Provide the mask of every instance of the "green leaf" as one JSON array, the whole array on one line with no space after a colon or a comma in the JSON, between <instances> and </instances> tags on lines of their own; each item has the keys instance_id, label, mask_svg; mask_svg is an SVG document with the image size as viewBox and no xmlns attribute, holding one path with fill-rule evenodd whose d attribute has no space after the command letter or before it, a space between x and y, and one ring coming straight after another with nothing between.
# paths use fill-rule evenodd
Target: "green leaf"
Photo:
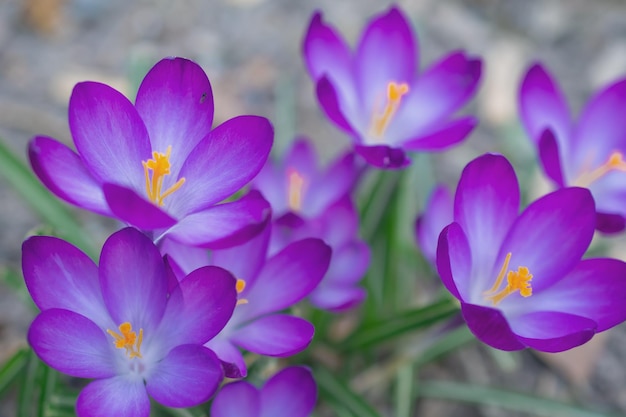
<instances>
[{"instance_id":1,"label":"green leaf","mask_svg":"<svg viewBox=\"0 0 626 417\"><path fill-rule=\"evenodd\" d=\"M464 345L476 340L475 336L471 333L467 327L464 324L463 326L448 332L427 348L419 352L419 356L415 363L417 366L421 366L437 359L444 355L457 349Z\"/></svg>"},{"instance_id":2,"label":"green leaf","mask_svg":"<svg viewBox=\"0 0 626 417\"><path fill-rule=\"evenodd\" d=\"M33 351L29 351L28 362L24 375L18 397L17 417L31 417L41 415L44 405L41 400L42 392L41 388L46 366L39 360Z\"/></svg>"},{"instance_id":3,"label":"green leaf","mask_svg":"<svg viewBox=\"0 0 626 417\"><path fill-rule=\"evenodd\" d=\"M8 359L0 369L0 397L2 397L11 386L16 383L25 370L29 359L29 349L20 349Z\"/></svg>"},{"instance_id":4,"label":"green leaf","mask_svg":"<svg viewBox=\"0 0 626 417\"><path fill-rule=\"evenodd\" d=\"M419 395L425 397L468 402L483 405L495 406L514 411L524 412L534 416L557 417L608 417L612 415L586 410L570 404L544 398L476 385L441 381L434 381L430 382L421 382Z\"/></svg>"},{"instance_id":5,"label":"green leaf","mask_svg":"<svg viewBox=\"0 0 626 417\"><path fill-rule=\"evenodd\" d=\"M360 396L355 393L344 383L338 379L332 372L322 367L318 367L313 370L316 382L318 384L320 396L330 403L337 403L342 405L345 410L349 412L352 417L380 417L378 413Z\"/></svg>"}]
</instances>

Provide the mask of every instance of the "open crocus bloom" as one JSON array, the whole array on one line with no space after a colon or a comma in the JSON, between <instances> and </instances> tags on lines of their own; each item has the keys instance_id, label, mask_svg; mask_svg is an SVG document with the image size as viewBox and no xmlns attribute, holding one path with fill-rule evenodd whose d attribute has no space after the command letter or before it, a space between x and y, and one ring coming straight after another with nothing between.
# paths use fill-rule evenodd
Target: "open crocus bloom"
<instances>
[{"instance_id":1,"label":"open crocus bloom","mask_svg":"<svg viewBox=\"0 0 626 417\"><path fill-rule=\"evenodd\" d=\"M432 266L436 267L436 255L439 236L442 230L453 221L453 212L454 198L449 189L444 185L438 185L432 192L428 200L423 213L416 219L415 226L415 236L424 257L429 261Z\"/></svg>"},{"instance_id":2,"label":"open crocus bloom","mask_svg":"<svg viewBox=\"0 0 626 417\"><path fill-rule=\"evenodd\" d=\"M587 342L596 332L603 331L625 320L626 312L623 301L626 296L626 263L612 259L581 259L592 239L595 225L595 206L590 192L583 188L564 188L538 199L519 214L519 187L513 168L503 156L485 155L474 160L464 169L455 195L454 208L454 221L442 231L437 252L438 271L445 286L461 302L462 312L469 328L481 341L501 350L515 350L527 347L549 352L563 351Z\"/></svg>"},{"instance_id":3,"label":"open crocus bloom","mask_svg":"<svg viewBox=\"0 0 626 417\"><path fill-rule=\"evenodd\" d=\"M374 18L364 30L354 55L333 27L324 23L320 12L314 15L304 40L303 48L307 69L315 84L318 99L327 116L341 129L353 137L356 149L370 164L383 168L400 168L410 163L403 150L427 151L443 149L464 139L478 122L473 116L450 121L450 116L472 97L477 87L481 72L481 60L469 58L462 52L453 52L424 72L421 76L417 76L417 42L407 19L398 8L392 7L389 11Z\"/></svg>"},{"instance_id":4,"label":"open crocus bloom","mask_svg":"<svg viewBox=\"0 0 626 417\"><path fill-rule=\"evenodd\" d=\"M300 366L286 368L279 372L267 381L264 386L260 389L245 381L234 382L223 387L214 400L211 407L211 417L309 417L313 410L317 399L317 387L312 374L307 368Z\"/></svg>"},{"instance_id":5,"label":"open crocus bloom","mask_svg":"<svg viewBox=\"0 0 626 417\"><path fill-rule=\"evenodd\" d=\"M69 125L78 154L56 140L42 136L34 138L29 147L29 155L34 171L50 190L65 201L101 214L118 218L128 224L151 233L156 242L165 234L185 244L209 247L223 247L246 241L269 216L269 205L257 194L233 202L216 205L237 191L254 177L266 161L272 142L273 130L267 119L254 116L242 116L231 119L212 130L214 107L211 87L205 73L197 64L183 58L167 58L156 64L145 77L138 91L135 105L113 88L96 82L83 82L75 86L69 104Z\"/></svg>"},{"instance_id":6,"label":"open crocus bloom","mask_svg":"<svg viewBox=\"0 0 626 417\"><path fill-rule=\"evenodd\" d=\"M539 64L535 64L528 71L523 81L519 94L521 118L530 138L538 149L539 156L546 174L558 187L577 186L588 188L594 197L597 213L596 227L599 231L607 233L619 232L626 227L626 162L624 158L626 151L626 119L622 111L626 106L626 80L621 80L610 85L591 98L581 113L577 122L573 120L560 88L547 71Z\"/></svg>"},{"instance_id":7,"label":"open crocus bloom","mask_svg":"<svg viewBox=\"0 0 626 417\"><path fill-rule=\"evenodd\" d=\"M207 401L218 387L223 377L222 367L216 355L203 345L220 332L231 316L236 304L236 281L230 273L218 267L204 267L189 274L183 281L168 292L168 274L161 255L150 239L134 228L126 228L112 235L104 244L98 266L78 249L66 242L52 237L31 237L23 244L23 270L26 284L35 303L41 310L29 329L28 340L34 351L45 363L61 372L77 377L97 379L80 392L77 403L77 415L82 416L110 416L147 417L150 412L150 397L163 405L173 407L191 407Z\"/></svg>"}]
</instances>

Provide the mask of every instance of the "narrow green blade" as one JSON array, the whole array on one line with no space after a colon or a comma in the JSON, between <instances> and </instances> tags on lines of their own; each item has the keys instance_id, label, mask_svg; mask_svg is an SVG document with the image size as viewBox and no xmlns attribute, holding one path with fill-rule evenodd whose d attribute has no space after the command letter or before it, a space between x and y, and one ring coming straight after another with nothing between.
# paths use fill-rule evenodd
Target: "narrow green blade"
<instances>
[{"instance_id":1,"label":"narrow green blade","mask_svg":"<svg viewBox=\"0 0 626 417\"><path fill-rule=\"evenodd\" d=\"M318 367L313 370L315 378L319 388L320 397L324 398L329 404L337 403L342 405L353 417L380 417L378 413L360 396L354 392L344 383L338 379L332 372L322 367Z\"/></svg>"}]
</instances>

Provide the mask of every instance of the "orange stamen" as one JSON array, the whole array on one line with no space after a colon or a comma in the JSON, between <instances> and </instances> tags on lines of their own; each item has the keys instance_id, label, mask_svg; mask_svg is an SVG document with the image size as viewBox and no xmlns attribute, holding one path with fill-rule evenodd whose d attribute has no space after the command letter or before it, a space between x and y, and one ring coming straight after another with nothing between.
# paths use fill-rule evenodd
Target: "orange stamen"
<instances>
[{"instance_id":1,"label":"orange stamen","mask_svg":"<svg viewBox=\"0 0 626 417\"><path fill-rule=\"evenodd\" d=\"M516 271L509 270L507 274L508 267L512 254L508 253L505 258L502 268L501 268L493 286L482 294L495 305L499 304L503 299L519 290L521 296L528 297L532 295L532 289L530 282L533 277L528 268L520 265ZM500 290L504 279L506 273L507 282L506 286Z\"/></svg>"},{"instance_id":2,"label":"orange stamen","mask_svg":"<svg viewBox=\"0 0 626 417\"><path fill-rule=\"evenodd\" d=\"M143 329L139 329L139 336L136 332L132 331L132 325L128 322L123 322L118 328L121 334L119 334L111 330L107 329L107 333L115 339L114 342L116 348L121 349L125 349L129 358L142 357L140 350L143 338Z\"/></svg>"},{"instance_id":3,"label":"orange stamen","mask_svg":"<svg viewBox=\"0 0 626 417\"><path fill-rule=\"evenodd\" d=\"M372 135L378 138L383 137L386 129L393 118L399 107L403 96L409 92L409 86L405 83L397 83L392 81L387 84L387 94L385 106L381 112L375 111L373 115L370 130Z\"/></svg>"},{"instance_id":4,"label":"orange stamen","mask_svg":"<svg viewBox=\"0 0 626 417\"><path fill-rule=\"evenodd\" d=\"M623 158L623 154L618 151L613 151L606 162L590 172L584 172L578 177L574 183L576 186L587 187L605 175L615 170L619 171L626 172L626 163Z\"/></svg>"},{"instance_id":5,"label":"orange stamen","mask_svg":"<svg viewBox=\"0 0 626 417\"><path fill-rule=\"evenodd\" d=\"M163 180L166 175L170 175L170 164L169 159L171 152L171 144L167 149L165 154L154 151L152 152L153 158L147 161L141 161L144 168L146 191L148 197L155 205L162 206L165 198L173 193L181 187L185 183L185 178L181 178L173 185L164 192L162 192Z\"/></svg>"},{"instance_id":6,"label":"orange stamen","mask_svg":"<svg viewBox=\"0 0 626 417\"><path fill-rule=\"evenodd\" d=\"M241 294L244 290L246 286L246 282L245 281L241 279L237 279L236 284L236 288L237 294ZM238 299L236 305L248 304L248 300L244 298L240 298L242 299Z\"/></svg>"},{"instance_id":7,"label":"orange stamen","mask_svg":"<svg viewBox=\"0 0 626 417\"><path fill-rule=\"evenodd\" d=\"M291 211L297 212L301 209L302 205L303 194L305 182L304 177L296 170L292 168L287 169L288 175L288 205Z\"/></svg>"}]
</instances>

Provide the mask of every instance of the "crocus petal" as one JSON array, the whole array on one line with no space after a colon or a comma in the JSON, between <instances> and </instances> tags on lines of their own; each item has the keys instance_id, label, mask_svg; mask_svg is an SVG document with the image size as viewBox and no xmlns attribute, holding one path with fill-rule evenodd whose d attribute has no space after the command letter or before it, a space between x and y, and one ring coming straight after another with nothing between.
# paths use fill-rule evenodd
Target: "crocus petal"
<instances>
[{"instance_id":1,"label":"crocus petal","mask_svg":"<svg viewBox=\"0 0 626 417\"><path fill-rule=\"evenodd\" d=\"M228 340L224 339L221 335L207 342L205 346L213 351L221 361L224 372L226 378L243 378L247 376L247 371L246 364L241 351Z\"/></svg>"},{"instance_id":2,"label":"crocus petal","mask_svg":"<svg viewBox=\"0 0 626 417\"><path fill-rule=\"evenodd\" d=\"M596 218L596 229L601 232L608 234L613 233L617 233L623 231L626 227L626 220L623 216L618 214L604 213L597 213Z\"/></svg>"},{"instance_id":3,"label":"crocus petal","mask_svg":"<svg viewBox=\"0 0 626 417\"><path fill-rule=\"evenodd\" d=\"M211 410L210 415L213 417L261 417L261 402L259 390L246 381L238 381L224 386L213 401L211 405Z\"/></svg>"},{"instance_id":4,"label":"crocus petal","mask_svg":"<svg viewBox=\"0 0 626 417\"><path fill-rule=\"evenodd\" d=\"M228 248L246 242L259 233L270 219L271 211L270 205L258 192L253 190L239 200L214 206L207 209L187 216L173 227L167 231L167 236L185 245L214 249Z\"/></svg>"},{"instance_id":5,"label":"crocus petal","mask_svg":"<svg viewBox=\"0 0 626 417\"><path fill-rule=\"evenodd\" d=\"M172 197L170 204L172 212L185 214L201 210L221 201L230 196L250 181L260 170L266 162L273 140L273 128L267 119L255 116L239 116L225 122L210 132L192 151L181 169L180 176L185 178L186 182Z\"/></svg>"},{"instance_id":6,"label":"crocus petal","mask_svg":"<svg viewBox=\"0 0 626 417\"><path fill-rule=\"evenodd\" d=\"M112 216L110 212L100 185L89 172L78 155L65 145L51 138L39 136L33 139L29 144L28 150L30 162L33 170L46 187L58 197L70 203L106 216Z\"/></svg>"},{"instance_id":7,"label":"crocus petal","mask_svg":"<svg viewBox=\"0 0 626 417\"><path fill-rule=\"evenodd\" d=\"M521 116L523 124L531 140L537 144L542 134L546 129L550 128L561 145L569 141L571 125L570 113L559 86L555 83L547 71L540 64L536 63L528 69L520 88L519 103Z\"/></svg>"},{"instance_id":8,"label":"crocus petal","mask_svg":"<svg viewBox=\"0 0 626 417\"><path fill-rule=\"evenodd\" d=\"M141 162L151 158L151 147L146 127L130 101L119 92L104 84L93 82L83 82L75 86L69 102L69 126L77 149L91 173L101 182L109 182L130 187L137 190L145 188L145 174Z\"/></svg>"},{"instance_id":9,"label":"crocus petal","mask_svg":"<svg viewBox=\"0 0 626 417\"><path fill-rule=\"evenodd\" d=\"M398 169L403 168L410 164L411 162L402 149L390 147L385 145L367 146L361 146L359 145L355 147L355 151L364 158L366 162L378 168L391 169Z\"/></svg>"},{"instance_id":10,"label":"crocus petal","mask_svg":"<svg viewBox=\"0 0 626 417\"><path fill-rule=\"evenodd\" d=\"M307 368L300 366L287 368L281 371L268 380L261 391L261 408L262 412L260 417L309 417L315 406L317 399L317 387L311 371Z\"/></svg>"},{"instance_id":11,"label":"crocus petal","mask_svg":"<svg viewBox=\"0 0 626 417\"><path fill-rule=\"evenodd\" d=\"M342 130L349 134L354 133L354 129L344 113L337 91L338 87L336 89L327 76L323 76L316 82L316 95L322 109L329 119L337 125Z\"/></svg>"},{"instance_id":12,"label":"crocus petal","mask_svg":"<svg viewBox=\"0 0 626 417\"><path fill-rule=\"evenodd\" d=\"M176 224L177 220L161 209L141 196L131 189L113 184L104 184L103 189L106 200L112 212L116 217L125 222L142 230L152 230L166 228Z\"/></svg>"},{"instance_id":13,"label":"crocus petal","mask_svg":"<svg viewBox=\"0 0 626 417\"><path fill-rule=\"evenodd\" d=\"M173 146L170 157L172 178L178 177L178 170L196 144L210 132L213 120L213 97L210 83L205 73L199 65L189 60L181 58L165 58L159 62L147 73L138 90L135 107L145 123L153 150L164 154L169 146Z\"/></svg>"},{"instance_id":14,"label":"crocus petal","mask_svg":"<svg viewBox=\"0 0 626 417\"><path fill-rule=\"evenodd\" d=\"M207 401L216 391L223 378L221 365L215 354L210 350L202 346L194 345L180 345L170 351L166 357L161 360L146 380L146 389L149 395L153 397L159 403L169 407L192 407Z\"/></svg>"},{"instance_id":15,"label":"crocus petal","mask_svg":"<svg viewBox=\"0 0 626 417\"><path fill-rule=\"evenodd\" d=\"M362 170L357 163L356 156L352 151L337 159L321 177L319 180L312 184L305 198L305 204L308 212L317 214L321 214L325 209L345 196L351 193L357 180Z\"/></svg>"},{"instance_id":16,"label":"crocus petal","mask_svg":"<svg viewBox=\"0 0 626 417\"><path fill-rule=\"evenodd\" d=\"M323 237L324 241L332 247L337 248L355 240L359 229L359 220L357 210L352 200L349 195L344 195L341 199L325 209L323 213L314 221L320 222L319 233L319 237Z\"/></svg>"},{"instance_id":17,"label":"crocus petal","mask_svg":"<svg viewBox=\"0 0 626 417\"><path fill-rule=\"evenodd\" d=\"M558 144L551 129L546 129L541 136L538 144L540 160L546 175L555 182L558 186L562 187L564 186L563 171L562 171Z\"/></svg>"},{"instance_id":18,"label":"crocus petal","mask_svg":"<svg viewBox=\"0 0 626 417\"><path fill-rule=\"evenodd\" d=\"M112 339L108 339L104 332L94 322L79 314L68 310L52 308L43 312L34 319L28 331L28 341L39 358L49 366L69 375L84 378L107 378L116 374L116 370L114 360Z\"/></svg>"},{"instance_id":19,"label":"crocus petal","mask_svg":"<svg viewBox=\"0 0 626 417\"><path fill-rule=\"evenodd\" d=\"M471 289L472 253L466 236L462 229L458 223L453 223L444 228L439 237L437 249L436 261L438 273L444 285L452 295L461 300L471 300Z\"/></svg>"},{"instance_id":20,"label":"crocus petal","mask_svg":"<svg viewBox=\"0 0 626 417\"><path fill-rule=\"evenodd\" d=\"M98 275L98 268L92 260L76 247L58 238L41 236L33 236L24 242L22 248L22 268L26 285L36 305L41 311L53 308L60 308L76 312L88 318L101 326L109 325L110 319L102 297Z\"/></svg>"},{"instance_id":21,"label":"crocus petal","mask_svg":"<svg viewBox=\"0 0 626 417\"><path fill-rule=\"evenodd\" d=\"M366 297L367 293L363 288L352 286L331 286L319 285L311 294L309 298L312 304L321 309L323 309L338 312L350 309L361 303L364 298Z\"/></svg>"},{"instance_id":22,"label":"crocus petal","mask_svg":"<svg viewBox=\"0 0 626 417\"><path fill-rule=\"evenodd\" d=\"M181 280L192 271L208 264L209 257L207 249L188 246L166 237L159 242L159 247L162 254L166 255L172 261L179 280ZM183 274L179 277L179 272Z\"/></svg>"},{"instance_id":23,"label":"crocus petal","mask_svg":"<svg viewBox=\"0 0 626 417\"><path fill-rule=\"evenodd\" d=\"M370 250L366 243L357 240L353 240L334 248L328 270L322 282L313 292L327 285L348 285L357 283L364 275L369 265L370 257Z\"/></svg>"},{"instance_id":24,"label":"crocus petal","mask_svg":"<svg viewBox=\"0 0 626 417\"><path fill-rule=\"evenodd\" d=\"M319 162L314 148L311 142L304 138L297 138L293 143L290 149L286 155L284 161L286 172L287 175L291 169L296 170L301 175L306 178L311 178L318 175L318 168Z\"/></svg>"},{"instance_id":25,"label":"crocus petal","mask_svg":"<svg viewBox=\"0 0 626 417\"><path fill-rule=\"evenodd\" d=\"M511 326L514 332L518 335L521 342L534 349L547 352L560 352L580 345L590 340L596 330L596 323L590 319L572 314L557 312L547 312L533 312L516 317L510 321Z\"/></svg>"},{"instance_id":26,"label":"crocus petal","mask_svg":"<svg viewBox=\"0 0 626 417\"><path fill-rule=\"evenodd\" d=\"M437 151L446 149L456 144L465 139L478 123L478 120L472 116L468 116L463 118L446 123L448 124L438 125L436 131L426 132L420 132L418 137L412 138L409 135L409 140L400 145L405 149L415 151Z\"/></svg>"},{"instance_id":27,"label":"crocus petal","mask_svg":"<svg viewBox=\"0 0 626 417\"><path fill-rule=\"evenodd\" d=\"M453 196L448 187L443 185L439 185L432 191L422 215L417 218L415 226L415 234L423 255L432 265L436 265L436 257L437 245L440 233L445 227L453 221L453 211L454 201Z\"/></svg>"},{"instance_id":28,"label":"crocus petal","mask_svg":"<svg viewBox=\"0 0 626 417\"><path fill-rule=\"evenodd\" d=\"M76 408L78 417L108 417L112 416L121 417L148 417L150 413L150 401L142 380L141 378L133 379L118 376L117 377L94 381L85 387L78 396Z\"/></svg>"},{"instance_id":29,"label":"crocus petal","mask_svg":"<svg viewBox=\"0 0 626 417\"><path fill-rule=\"evenodd\" d=\"M168 282L162 258L158 250L149 238L134 228L126 228L111 235L103 245L100 260L100 282L104 299L112 318L118 325L128 321L132 326L144 329L145 334L150 334L158 324L164 312L167 299L167 286Z\"/></svg>"},{"instance_id":30,"label":"crocus petal","mask_svg":"<svg viewBox=\"0 0 626 417\"><path fill-rule=\"evenodd\" d=\"M299 352L306 348L313 338L314 332L314 328L312 324L302 318L286 315L281 315L277 314L263 317L253 321L237 330L232 336L231 340L236 344L241 346L245 349L258 354L269 356L289 356Z\"/></svg>"},{"instance_id":31,"label":"crocus petal","mask_svg":"<svg viewBox=\"0 0 626 417\"><path fill-rule=\"evenodd\" d=\"M506 319L500 310L496 309L472 304L462 303L462 310L463 316L471 332L480 340L484 343L498 349L509 351L519 350L526 347L512 331Z\"/></svg>"}]
</instances>

